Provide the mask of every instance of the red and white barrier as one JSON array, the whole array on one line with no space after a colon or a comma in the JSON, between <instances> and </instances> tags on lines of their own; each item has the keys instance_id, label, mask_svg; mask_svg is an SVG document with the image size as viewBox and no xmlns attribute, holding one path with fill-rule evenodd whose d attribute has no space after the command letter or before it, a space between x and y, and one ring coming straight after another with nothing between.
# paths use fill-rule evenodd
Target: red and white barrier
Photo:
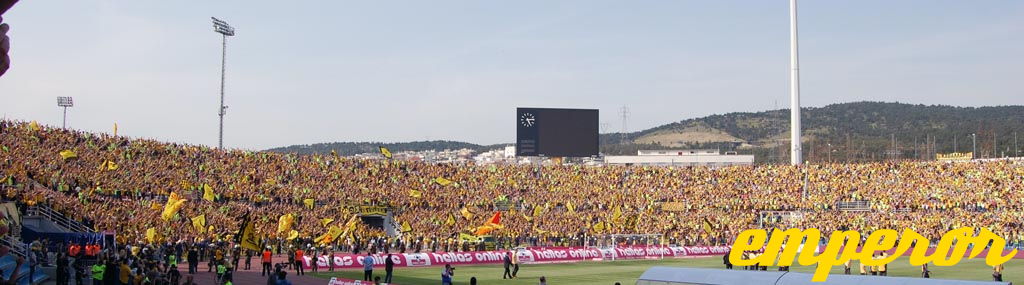
<instances>
[{"instance_id":1,"label":"red and white barrier","mask_svg":"<svg viewBox=\"0 0 1024 285\"><path fill-rule=\"evenodd\" d=\"M648 246L634 246L599 249L595 248L565 247L557 248L531 248L514 252L523 264L540 263L554 263L627 259L649 259L681 257L698 257L727 254L730 250L730 246L702 246L680 247ZM458 265L489 264L502 264L507 250L493 251L451 252L443 253L408 253L392 254L391 258L396 267L441 266L445 264ZM334 256L334 267L340 269L356 269L363 268L364 260L368 255L342 254ZM387 254L371 254L375 268L383 268ZM315 264L321 268L329 268L328 256L318 256ZM304 267L308 268L312 267L313 257L307 256L303 258Z\"/></svg>"}]
</instances>

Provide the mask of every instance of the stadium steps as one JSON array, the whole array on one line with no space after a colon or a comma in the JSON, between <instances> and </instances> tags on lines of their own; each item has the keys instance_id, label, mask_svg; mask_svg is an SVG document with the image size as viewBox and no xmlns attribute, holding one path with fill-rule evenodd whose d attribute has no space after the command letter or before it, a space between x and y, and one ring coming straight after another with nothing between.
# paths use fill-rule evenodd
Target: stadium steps
<instances>
[{"instance_id":1,"label":"stadium steps","mask_svg":"<svg viewBox=\"0 0 1024 285\"><path fill-rule=\"evenodd\" d=\"M60 227L67 232L76 232L89 233L94 232L83 224L68 217L54 210L50 207L45 205L38 204L33 206L28 207L24 216L23 219L41 218L47 220Z\"/></svg>"}]
</instances>

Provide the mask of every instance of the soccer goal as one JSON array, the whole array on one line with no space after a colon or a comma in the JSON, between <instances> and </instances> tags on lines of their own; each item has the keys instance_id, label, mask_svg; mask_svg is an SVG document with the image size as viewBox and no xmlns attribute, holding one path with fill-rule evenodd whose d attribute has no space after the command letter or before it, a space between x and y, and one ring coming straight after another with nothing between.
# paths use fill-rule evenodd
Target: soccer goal
<instances>
[{"instance_id":1,"label":"soccer goal","mask_svg":"<svg viewBox=\"0 0 1024 285\"><path fill-rule=\"evenodd\" d=\"M660 251L655 255L644 254L642 255L620 256L620 252L624 249L629 250L645 250L649 247L658 247L665 246L663 234L606 234L608 235L596 236L590 240L591 244L586 247L598 249L602 252L602 258L606 260L637 259L663 259L665 256L664 251Z\"/></svg>"}]
</instances>

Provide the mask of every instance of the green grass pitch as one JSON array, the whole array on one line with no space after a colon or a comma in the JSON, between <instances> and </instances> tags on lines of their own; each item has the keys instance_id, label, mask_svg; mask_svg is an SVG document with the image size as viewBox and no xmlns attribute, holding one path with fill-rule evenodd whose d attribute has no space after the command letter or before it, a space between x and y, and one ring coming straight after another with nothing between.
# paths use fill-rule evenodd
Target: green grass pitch
<instances>
[{"instance_id":1,"label":"green grass pitch","mask_svg":"<svg viewBox=\"0 0 1024 285\"><path fill-rule=\"evenodd\" d=\"M549 284L555 285L572 284L606 284L611 285L618 281L622 284L634 284L636 280L646 269L656 266L716 268L724 269L721 256L707 258L648 260L636 260L605 262L591 262L552 264L535 264L521 265L518 280L501 280L503 269L501 265L457 266L455 272L455 284L468 284L469 278L475 276L480 284L538 284L539 276L545 276ZM955 266L949 267L929 266L932 278L991 281L991 267L985 265L983 259L965 259ZM441 267L426 267L424 268L395 268L393 282L401 285L440 284ZM920 267L910 266L906 256L889 264L889 276L912 277L920 277ZM1005 264L1004 281L1009 281L1015 284L1024 284L1024 260L1012 260ZM359 280L364 275L361 270L349 270L330 273L319 272L313 276L322 278L338 277ZM793 266L793 272L812 272L814 267ZM842 274L842 266L832 268L832 274ZM376 269L374 275L383 277L383 269ZM858 274L857 262L854 262L853 274ZM777 267L769 267L769 270L777 270Z\"/></svg>"}]
</instances>

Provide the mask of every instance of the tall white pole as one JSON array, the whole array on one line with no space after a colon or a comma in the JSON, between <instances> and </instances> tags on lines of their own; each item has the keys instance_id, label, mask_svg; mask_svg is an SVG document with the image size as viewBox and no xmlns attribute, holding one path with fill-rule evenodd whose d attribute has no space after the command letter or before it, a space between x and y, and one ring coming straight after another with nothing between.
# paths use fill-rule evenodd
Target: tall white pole
<instances>
[{"instance_id":1,"label":"tall white pole","mask_svg":"<svg viewBox=\"0 0 1024 285\"><path fill-rule=\"evenodd\" d=\"M226 106L225 108L224 103L224 85L225 77L226 55L226 35L222 35L222 71L220 91L220 103L219 110L218 114L220 119L219 129L218 146L219 149L223 149L223 125Z\"/></svg>"},{"instance_id":2,"label":"tall white pole","mask_svg":"<svg viewBox=\"0 0 1024 285\"><path fill-rule=\"evenodd\" d=\"M790 81L791 94L791 165L798 165L802 163L801 130L801 124L799 96L799 75L798 54L797 21L797 5L796 0L790 0L790 16L791 56L791 83Z\"/></svg>"}]
</instances>

